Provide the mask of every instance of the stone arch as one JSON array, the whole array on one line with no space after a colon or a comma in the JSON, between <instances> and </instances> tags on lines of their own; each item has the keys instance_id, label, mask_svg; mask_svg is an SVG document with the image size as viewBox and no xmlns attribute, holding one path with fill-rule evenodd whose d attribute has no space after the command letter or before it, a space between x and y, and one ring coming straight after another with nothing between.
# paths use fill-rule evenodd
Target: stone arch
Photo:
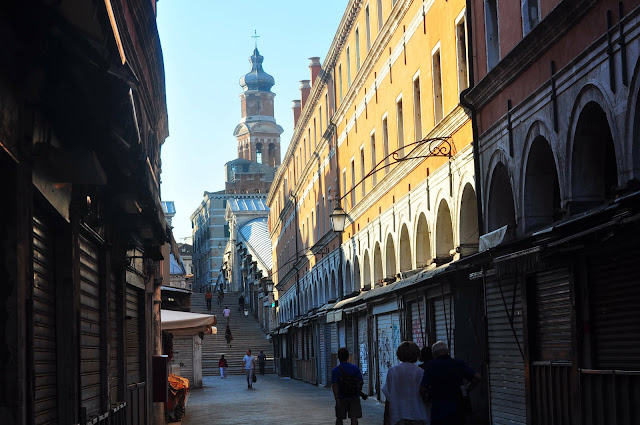
<instances>
[{"instance_id":1,"label":"stone arch","mask_svg":"<svg viewBox=\"0 0 640 425\"><path fill-rule=\"evenodd\" d=\"M399 242L399 252L398 256L400 265L400 271L407 271L412 269L412 258L411 245L409 233L407 225L403 224L401 227Z\"/></svg>"},{"instance_id":2,"label":"stone arch","mask_svg":"<svg viewBox=\"0 0 640 425\"><path fill-rule=\"evenodd\" d=\"M353 291L355 292L359 292L362 287L361 273L358 255L354 257L353 270Z\"/></svg>"},{"instance_id":3,"label":"stone arch","mask_svg":"<svg viewBox=\"0 0 640 425\"><path fill-rule=\"evenodd\" d=\"M328 303L329 300L331 295L330 292L330 281L328 273L328 271L326 275L325 274L324 285L324 299L323 299L325 303Z\"/></svg>"},{"instance_id":4,"label":"stone arch","mask_svg":"<svg viewBox=\"0 0 640 425\"><path fill-rule=\"evenodd\" d=\"M508 171L506 166L501 161L492 170L488 194L487 221L487 231L490 232L507 225L516 225L513 191Z\"/></svg>"},{"instance_id":5,"label":"stone arch","mask_svg":"<svg viewBox=\"0 0 640 425\"><path fill-rule=\"evenodd\" d=\"M369 254L369 250L365 251L363 267L363 288L370 289L372 288L372 284L371 263Z\"/></svg>"},{"instance_id":6,"label":"stone arch","mask_svg":"<svg viewBox=\"0 0 640 425\"><path fill-rule=\"evenodd\" d=\"M344 280L344 292L345 296L349 294L353 291L352 282L352 280L351 265L349 261L346 261L345 265Z\"/></svg>"},{"instance_id":7,"label":"stone arch","mask_svg":"<svg viewBox=\"0 0 640 425\"><path fill-rule=\"evenodd\" d=\"M379 242L376 242L374 250L373 259L374 265L373 270L374 286L380 286L383 278L384 277L383 273L382 260L382 254Z\"/></svg>"},{"instance_id":8,"label":"stone arch","mask_svg":"<svg viewBox=\"0 0 640 425\"><path fill-rule=\"evenodd\" d=\"M527 155L526 163L524 167L523 209L524 227L525 232L547 225L559 219L561 199L559 179L554 155L547 139L540 134L532 142Z\"/></svg>"},{"instance_id":9,"label":"stone arch","mask_svg":"<svg viewBox=\"0 0 640 425\"><path fill-rule=\"evenodd\" d=\"M330 289L330 300L334 300L338 298L337 285L336 272L332 270L331 272Z\"/></svg>"},{"instance_id":10,"label":"stone arch","mask_svg":"<svg viewBox=\"0 0 640 425\"><path fill-rule=\"evenodd\" d=\"M446 200L442 199L439 204L438 209L436 223L436 257L442 260L451 258L450 252L454 249L453 232L453 227L451 217L451 212L448 204Z\"/></svg>"},{"instance_id":11,"label":"stone arch","mask_svg":"<svg viewBox=\"0 0 640 425\"><path fill-rule=\"evenodd\" d=\"M395 245L392 234L388 233L385 245L385 271L386 269L385 278L394 278L397 272L396 253Z\"/></svg>"},{"instance_id":12,"label":"stone arch","mask_svg":"<svg viewBox=\"0 0 640 425\"><path fill-rule=\"evenodd\" d=\"M432 258L430 238L428 225L426 215L421 212L418 217L416 228L415 249L416 257L416 261L415 263L417 268L426 267Z\"/></svg>"},{"instance_id":13,"label":"stone arch","mask_svg":"<svg viewBox=\"0 0 640 425\"><path fill-rule=\"evenodd\" d=\"M597 206L614 197L615 189L618 185L618 165L616 154L616 148L607 114L601 105L595 101L588 101L580 111L576 122L571 151L570 163L571 198L568 211L572 214L586 211Z\"/></svg>"},{"instance_id":14,"label":"stone arch","mask_svg":"<svg viewBox=\"0 0 640 425\"><path fill-rule=\"evenodd\" d=\"M276 147L274 143L269 143L267 152L268 162L269 160L268 165L274 167L277 165L276 160Z\"/></svg>"},{"instance_id":15,"label":"stone arch","mask_svg":"<svg viewBox=\"0 0 640 425\"><path fill-rule=\"evenodd\" d=\"M258 163L262 164L264 159L265 159L263 156L263 144L261 143L256 143L255 147L256 153L256 157L255 161Z\"/></svg>"},{"instance_id":16,"label":"stone arch","mask_svg":"<svg viewBox=\"0 0 640 425\"><path fill-rule=\"evenodd\" d=\"M478 248L479 235L478 228L477 200L475 191L471 183L466 183L463 190L460 205L459 234L459 244L462 256L473 252L477 252Z\"/></svg>"}]
</instances>

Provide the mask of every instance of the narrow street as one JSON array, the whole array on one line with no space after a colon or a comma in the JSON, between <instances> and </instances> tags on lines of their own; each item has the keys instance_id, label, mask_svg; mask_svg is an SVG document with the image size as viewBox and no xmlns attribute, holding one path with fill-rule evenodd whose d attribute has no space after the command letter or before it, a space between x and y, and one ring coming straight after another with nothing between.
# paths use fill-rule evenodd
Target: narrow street
<instances>
[{"instance_id":1,"label":"narrow street","mask_svg":"<svg viewBox=\"0 0 640 425\"><path fill-rule=\"evenodd\" d=\"M294 380L281 378L274 375L259 376L253 390L247 389L244 376L230 376L223 380L218 377L203 377L203 389L191 390L187 404L183 425L198 425L221 424L227 425L242 424L270 425L291 424L303 424L308 425L333 424L335 420L333 396L331 390ZM362 401L363 418L359 421L360 425L381 424L385 405L371 397L366 401Z\"/></svg>"}]
</instances>

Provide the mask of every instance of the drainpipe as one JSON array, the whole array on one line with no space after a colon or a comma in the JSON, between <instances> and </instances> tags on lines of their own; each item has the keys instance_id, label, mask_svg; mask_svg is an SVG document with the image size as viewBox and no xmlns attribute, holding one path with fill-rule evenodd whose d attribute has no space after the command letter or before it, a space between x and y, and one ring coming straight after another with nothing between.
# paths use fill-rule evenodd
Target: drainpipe
<instances>
[{"instance_id":1,"label":"drainpipe","mask_svg":"<svg viewBox=\"0 0 640 425\"><path fill-rule=\"evenodd\" d=\"M473 140L473 147L474 169L476 184L477 210L478 224L478 237L484 235L484 229L482 191L482 184L479 153L479 138L477 116L477 112L475 106L466 101L465 97L469 91L473 88L475 83L474 76L473 35L473 29L472 20L473 16L471 12L472 8L472 0L466 0L466 8L467 36L468 40L467 45L467 56L469 71L469 87L460 93L460 101L461 105L471 111L471 116Z\"/></svg>"}]
</instances>

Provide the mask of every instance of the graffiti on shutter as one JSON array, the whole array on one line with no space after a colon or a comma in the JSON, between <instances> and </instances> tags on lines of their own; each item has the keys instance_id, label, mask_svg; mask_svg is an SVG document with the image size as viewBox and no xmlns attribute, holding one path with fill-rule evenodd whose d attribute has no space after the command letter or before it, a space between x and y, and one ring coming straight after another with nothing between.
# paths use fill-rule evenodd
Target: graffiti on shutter
<instances>
[{"instance_id":1,"label":"graffiti on shutter","mask_svg":"<svg viewBox=\"0 0 640 425\"><path fill-rule=\"evenodd\" d=\"M33 329L34 385L35 389L34 400L34 412L35 424L57 424L57 360L56 351L57 347L56 338L56 293L53 237L45 214L36 210L33 219L33 273L34 277L33 292Z\"/></svg>"},{"instance_id":2,"label":"graffiti on shutter","mask_svg":"<svg viewBox=\"0 0 640 425\"><path fill-rule=\"evenodd\" d=\"M449 295L450 294L445 294L444 298L441 297L434 300L435 332L436 341L445 341L449 346L451 357L455 357L455 342L453 337L454 333L455 325L453 304Z\"/></svg>"},{"instance_id":3,"label":"graffiti on shutter","mask_svg":"<svg viewBox=\"0 0 640 425\"><path fill-rule=\"evenodd\" d=\"M619 252L603 256L590 262L590 295L594 366L598 369L611 369L638 370L640 362L640 309L638 305L640 298L640 287L638 283L640 274L640 263L638 250L633 248L626 250L619 248Z\"/></svg>"},{"instance_id":4,"label":"graffiti on shutter","mask_svg":"<svg viewBox=\"0 0 640 425\"><path fill-rule=\"evenodd\" d=\"M385 383L388 370L399 363L395 354L400 342L400 328L399 317L397 313L377 315L377 342L378 376L379 384L376 388L379 390L378 397L381 401L386 401L381 389Z\"/></svg>"},{"instance_id":5,"label":"graffiti on shutter","mask_svg":"<svg viewBox=\"0 0 640 425\"><path fill-rule=\"evenodd\" d=\"M486 296L487 310L490 396L491 415L495 424L526 424L526 409L524 371L524 364L519 345L523 345L523 332L521 286L512 278L502 278L498 281L494 276L486 278ZM513 317L515 336L510 325L508 315Z\"/></svg>"},{"instance_id":6,"label":"graffiti on shutter","mask_svg":"<svg viewBox=\"0 0 640 425\"><path fill-rule=\"evenodd\" d=\"M80 323L81 331L80 341L81 345L81 392L82 406L86 408L87 418L92 418L101 413L101 359L100 298L100 277L98 248L86 237L82 235L78 238L80 263L80 295L81 317Z\"/></svg>"},{"instance_id":7,"label":"graffiti on shutter","mask_svg":"<svg viewBox=\"0 0 640 425\"><path fill-rule=\"evenodd\" d=\"M140 336L141 320L140 313L142 310L140 307L141 300L140 291L136 288L128 285L126 289L126 322L126 349L127 371L127 385L138 383L142 381L141 370Z\"/></svg>"},{"instance_id":8,"label":"graffiti on shutter","mask_svg":"<svg viewBox=\"0 0 640 425\"><path fill-rule=\"evenodd\" d=\"M412 341L416 343L419 347L423 347L428 341L428 336L426 330L426 325L425 306L424 302L420 301L414 301L411 305L411 331Z\"/></svg>"},{"instance_id":9,"label":"graffiti on shutter","mask_svg":"<svg viewBox=\"0 0 640 425\"><path fill-rule=\"evenodd\" d=\"M360 315L358 319L358 337L357 342L359 353L359 367L363 375L363 379L364 383L363 388L363 392L368 392L370 372L368 367L369 355L367 332L367 315Z\"/></svg>"}]
</instances>

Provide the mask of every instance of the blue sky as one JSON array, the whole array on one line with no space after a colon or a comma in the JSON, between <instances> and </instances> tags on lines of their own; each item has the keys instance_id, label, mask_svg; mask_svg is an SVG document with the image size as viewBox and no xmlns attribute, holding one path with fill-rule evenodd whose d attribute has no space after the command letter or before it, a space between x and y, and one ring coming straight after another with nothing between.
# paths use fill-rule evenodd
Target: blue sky
<instances>
[{"instance_id":1,"label":"blue sky","mask_svg":"<svg viewBox=\"0 0 640 425\"><path fill-rule=\"evenodd\" d=\"M162 149L162 201L175 201L177 213L173 220L174 236L179 243L183 237L191 236L190 216L201 202L204 191L224 190L224 163L237 157L237 145L232 133L240 119L239 78L250 70L248 59L254 48L253 32L257 29L259 51L264 57L264 69L275 78L275 118L284 129L281 151L284 156L291 137L293 125L292 100L300 98L299 81L310 78L309 57L320 56L323 62L348 0L326 0L320 3L288 0L256 0L234 1L212 0L162 0L158 2L157 18L164 57L170 135Z\"/></svg>"}]
</instances>

